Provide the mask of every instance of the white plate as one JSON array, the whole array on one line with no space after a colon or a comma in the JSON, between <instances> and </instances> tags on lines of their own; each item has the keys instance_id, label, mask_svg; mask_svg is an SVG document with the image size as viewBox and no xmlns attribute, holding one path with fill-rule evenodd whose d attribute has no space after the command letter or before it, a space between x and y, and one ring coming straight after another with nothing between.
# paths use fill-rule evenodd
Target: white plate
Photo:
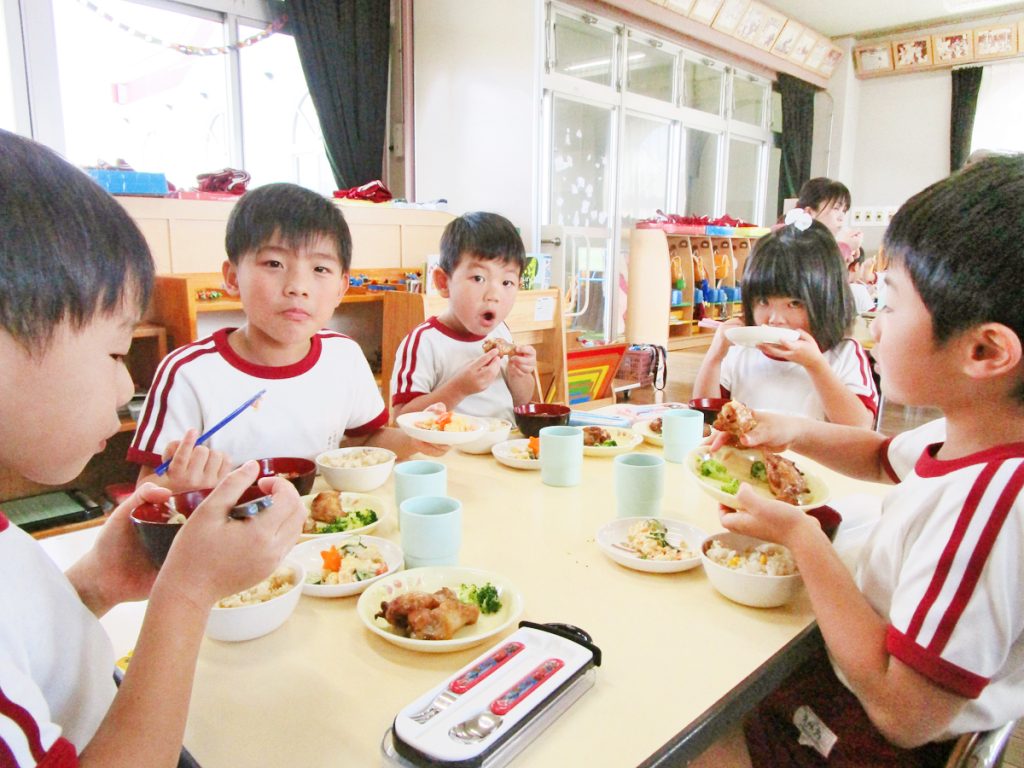
<instances>
[{"instance_id":1,"label":"white plate","mask_svg":"<svg viewBox=\"0 0 1024 768\"><path fill-rule=\"evenodd\" d=\"M642 436L643 439L650 444L657 446L664 446L663 434L654 432L651 428L651 422L655 419L648 419L637 422L633 425L633 430Z\"/></svg>"},{"instance_id":2,"label":"white plate","mask_svg":"<svg viewBox=\"0 0 1024 768\"><path fill-rule=\"evenodd\" d=\"M669 573L689 570L701 565L700 548L707 535L704 531L680 521L668 518L630 517L615 519L603 526L597 533L596 540L601 549L614 561L624 566L640 571L655 573ZM629 551L614 545L627 546L628 529L635 523L655 518L666 527L666 540L677 547L680 541L693 553L692 557L681 560L655 560L643 559Z\"/></svg>"},{"instance_id":3,"label":"white plate","mask_svg":"<svg viewBox=\"0 0 1024 768\"><path fill-rule=\"evenodd\" d=\"M512 455L512 449L521 449L525 450L529 442L527 438L507 440L492 447L491 451L493 456L501 463L512 468L532 470L540 470L540 460L518 458Z\"/></svg>"},{"instance_id":4,"label":"white plate","mask_svg":"<svg viewBox=\"0 0 1024 768\"><path fill-rule=\"evenodd\" d=\"M735 477L739 478L741 483L748 482L754 490L766 498L774 499L766 483L756 482L749 478L749 467L753 462L762 460L764 454L758 449L743 449L727 446L714 453L715 458L728 457L725 462ZM732 508L739 508L736 496L725 492L713 481L701 475L699 469L700 462L709 455L707 445L700 445L687 455L685 462L687 469L695 478L703 491L722 504ZM794 505L797 509L807 510L817 508L828 503L831 494L826 484L820 477L803 471L805 478L810 490L810 499L801 505ZM796 461L798 468L801 462Z\"/></svg>"},{"instance_id":5,"label":"white plate","mask_svg":"<svg viewBox=\"0 0 1024 768\"><path fill-rule=\"evenodd\" d=\"M302 542L293 548L291 558L297 560L305 567L307 576L322 572L323 561L320 553L333 545L337 546L350 541L358 541L368 546L372 545L379 550L387 566L386 572L372 578L356 582L330 585L303 583L302 590L303 594L318 597L345 597L361 593L371 584L384 577L401 569L404 563L403 552L398 545L386 539L372 536L358 535L354 536L346 533L320 535L316 538Z\"/></svg>"},{"instance_id":6,"label":"white plate","mask_svg":"<svg viewBox=\"0 0 1024 768\"><path fill-rule=\"evenodd\" d=\"M301 534L301 539L321 539L325 537L340 534L347 536L368 533L378 526L385 515L388 507L385 501L380 497L366 494L350 492L336 492L342 495L342 508L348 511L370 508L377 513L377 521L362 527L340 532L336 531L327 533L313 533L309 532ZM319 494L309 494L301 498L308 511L311 509L312 500ZM335 491L323 491L330 494Z\"/></svg>"},{"instance_id":7,"label":"white plate","mask_svg":"<svg viewBox=\"0 0 1024 768\"><path fill-rule=\"evenodd\" d=\"M761 344L775 344L785 341L796 341L800 336L798 331L794 329L762 325L760 326L745 326L729 328L725 332L728 340L733 344L746 347L755 347Z\"/></svg>"},{"instance_id":8,"label":"white plate","mask_svg":"<svg viewBox=\"0 0 1024 768\"><path fill-rule=\"evenodd\" d=\"M606 430L617 444L616 446L584 446L583 452L585 456L608 457L631 451L643 441L642 435L631 429L616 427L601 427Z\"/></svg>"},{"instance_id":9,"label":"white plate","mask_svg":"<svg viewBox=\"0 0 1024 768\"><path fill-rule=\"evenodd\" d=\"M453 566L416 568L386 576L370 585L361 595L357 604L357 614L369 630L387 641L404 648L425 652L440 653L462 650L478 644L508 628L518 617L522 610L522 596L503 576L487 571ZM409 638L395 632L383 618L373 618L379 611L382 602L412 591L423 591L431 593L446 586L457 594L460 585L464 583L481 586L488 582L497 588L502 604L501 610L492 614L481 614L476 624L464 626L450 640L425 640Z\"/></svg>"},{"instance_id":10,"label":"white plate","mask_svg":"<svg viewBox=\"0 0 1024 768\"><path fill-rule=\"evenodd\" d=\"M396 421L397 425L408 435L415 439L434 444L452 446L474 441L489 430L485 420L460 414L456 414L460 419L472 425L474 429L464 432L455 432L427 429L416 426L417 423L434 420L437 415L431 412L415 412L401 414Z\"/></svg>"}]
</instances>

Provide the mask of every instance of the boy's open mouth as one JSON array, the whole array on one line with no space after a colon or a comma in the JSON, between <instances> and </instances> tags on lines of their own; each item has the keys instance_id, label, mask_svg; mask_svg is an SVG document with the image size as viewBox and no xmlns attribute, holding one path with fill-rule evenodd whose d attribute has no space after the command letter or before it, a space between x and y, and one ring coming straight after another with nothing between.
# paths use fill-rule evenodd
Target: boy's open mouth
<instances>
[{"instance_id":1,"label":"boy's open mouth","mask_svg":"<svg viewBox=\"0 0 1024 768\"><path fill-rule=\"evenodd\" d=\"M494 312L488 311L483 313L483 317L485 321L489 322L493 322L495 318Z\"/></svg>"}]
</instances>

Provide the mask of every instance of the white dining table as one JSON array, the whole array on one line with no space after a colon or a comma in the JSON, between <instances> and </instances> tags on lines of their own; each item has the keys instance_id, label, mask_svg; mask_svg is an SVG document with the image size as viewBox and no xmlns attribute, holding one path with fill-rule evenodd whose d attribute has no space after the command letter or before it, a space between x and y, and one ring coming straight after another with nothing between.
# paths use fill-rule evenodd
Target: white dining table
<instances>
[{"instance_id":1,"label":"white dining table","mask_svg":"<svg viewBox=\"0 0 1024 768\"><path fill-rule=\"evenodd\" d=\"M495 572L510 580L524 597L522 620L571 623L587 631L604 656L593 687L529 745L513 764L539 768L573 766L684 765L784 677L819 640L805 591L785 606L761 610L733 603L716 592L700 568L675 574L647 574L615 564L595 543L596 531L616 516L612 459L585 457L581 485L561 488L543 485L539 472L506 468L489 455L467 455L451 449L442 459L448 470L448 492L463 504L463 539L459 564ZM184 742L202 768L232 768L236 766L369 766L382 764L380 742L398 712L420 694L444 680L500 639L454 653L430 654L401 648L371 633L356 616L356 598L320 599L304 596L289 621L271 634L242 644L203 640ZM668 463L661 516L682 520L711 533L721 530L717 507L682 465ZM102 619L119 654L131 649L142 619L143 603L118 607ZM854 497L871 506L887 487L848 479L801 458L801 465L825 479L834 498ZM42 540L43 547L64 566L89 546L96 528ZM391 478L374 493L387 501L384 519L373 534L399 542ZM661 452L644 442L637 451Z\"/></svg>"}]
</instances>

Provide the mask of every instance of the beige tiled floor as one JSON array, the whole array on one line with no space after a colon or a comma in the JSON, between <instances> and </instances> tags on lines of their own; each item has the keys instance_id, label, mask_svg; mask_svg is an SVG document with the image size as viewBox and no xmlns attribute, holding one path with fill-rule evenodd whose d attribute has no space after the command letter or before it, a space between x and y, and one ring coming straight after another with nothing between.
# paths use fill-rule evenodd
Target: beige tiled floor
<instances>
[{"instance_id":1,"label":"beige tiled floor","mask_svg":"<svg viewBox=\"0 0 1024 768\"><path fill-rule=\"evenodd\" d=\"M630 403L686 401L690 400L694 380L703 357L703 350L673 352L669 354L667 384L665 390L657 392L649 387L631 391ZM897 405L886 404L883 409L881 431L888 435L893 435L931 420L939 415L936 410L925 408L909 408ZM1024 721L1021 721L1014 732L1002 762L1003 768L1024 768Z\"/></svg>"}]
</instances>

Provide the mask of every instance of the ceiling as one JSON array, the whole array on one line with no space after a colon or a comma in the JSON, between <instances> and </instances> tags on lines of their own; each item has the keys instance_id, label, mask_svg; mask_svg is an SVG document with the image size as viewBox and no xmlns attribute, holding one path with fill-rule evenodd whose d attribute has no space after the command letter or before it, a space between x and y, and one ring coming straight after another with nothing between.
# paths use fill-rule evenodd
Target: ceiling
<instances>
[{"instance_id":1,"label":"ceiling","mask_svg":"<svg viewBox=\"0 0 1024 768\"><path fill-rule=\"evenodd\" d=\"M1024 11L1024 3L1001 0L768 0L768 4L787 15L830 37L857 36L875 31L945 22L955 22L964 19L995 14L1006 11Z\"/></svg>"}]
</instances>

